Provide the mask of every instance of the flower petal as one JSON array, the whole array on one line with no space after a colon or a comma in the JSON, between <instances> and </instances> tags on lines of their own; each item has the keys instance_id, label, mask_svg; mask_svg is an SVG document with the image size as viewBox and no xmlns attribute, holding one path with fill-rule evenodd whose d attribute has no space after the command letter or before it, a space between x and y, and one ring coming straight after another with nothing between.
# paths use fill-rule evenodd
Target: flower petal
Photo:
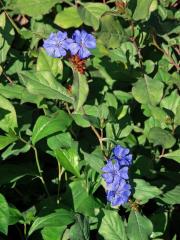
<instances>
[{"instance_id":1,"label":"flower petal","mask_svg":"<svg viewBox=\"0 0 180 240\"><path fill-rule=\"evenodd\" d=\"M128 167L124 167L120 169L119 172L119 176L124 179L128 179L129 178L128 173Z\"/></svg>"},{"instance_id":2,"label":"flower petal","mask_svg":"<svg viewBox=\"0 0 180 240\"><path fill-rule=\"evenodd\" d=\"M82 59L89 57L91 54L88 49L84 47L80 47L80 49L78 53L79 57Z\"/></svg>"},{"instance_id":3,"label":"flower petal","mask_svg":"<svg viewBox=\"0 0 180 240\"><path fill-rule=\"evenodd\" d=\"M103 172L113 172L114 170L114 168L111 160L110 159L107 163L102 169Z\"/></svg>"},{"instance_id":4,"label":"flower petal","mask_svg":"<svg viewBox=\"0 0 180 240\"><path fill-rule=\"evenodd\" d=\"M113 191L107 191L107 199L110 203L112 201L115 195L115 192Z\"/></svg>"},{"instance_id":5,"label":"flower petal","mask_svg":"<svg viewBox=\"0 0 180 240\"><path fill-rule=\"evenodd\" d=\"M79 30L75 30L75 31L72 36L72 38L76 43L81 44L82 40L81 36L81 32Z\"/></svg>"},{"instance_id":6,"label":"flower petal","mask_svg":"<svg viewBox=\"0 0 180 240\"><path fill-rule=\"evenodd\" d=\"M93 35L89 34L87 34L84 45L88 48L92 49L96 48L96 40Z\"/></svg>"},{"instance_id":7,"label":"flower petal","mask_svg":"<svg viewBox=\"0 0 180 240\"><path fill-rule=\"evenodd\" d=\"M49 47L45 48L48 55L52 57L54 57L54 47Z\"/></svg>"},{"instance_id":8,"label":"flower petal","mask_svg":"<svg viewBox=\"0 0 180 240\"><path fill-rule=\"evenodd\" d=\"M59 41L62 41L66 39L67 37L67 32L63 32L59 31L57 33L57 37Z\"/></svg>"},{"instance_id":9,"label":"flower petal","mask_svg":"<svg viewBox=\"0 0 180 240\"><path fill-rule=\"evenodd\" d=\"M76 43L71 43L68 45L67 43L67 49L70 50L71 54L74 55L78 53L76 52L78 52L80 48L78 44Z\"/></svg>"},{"instance_id":10,"label":"flower petal","mask_svg":"<svg viewBox=\"0 0 180 240\"><path fill-rule=\"evenodd\" d=\"M107 184L108 184L112 183L114 178L112 174L110 173L106 173L102 174L102 176L105 180Z\"/></svg>"}]
</instances>

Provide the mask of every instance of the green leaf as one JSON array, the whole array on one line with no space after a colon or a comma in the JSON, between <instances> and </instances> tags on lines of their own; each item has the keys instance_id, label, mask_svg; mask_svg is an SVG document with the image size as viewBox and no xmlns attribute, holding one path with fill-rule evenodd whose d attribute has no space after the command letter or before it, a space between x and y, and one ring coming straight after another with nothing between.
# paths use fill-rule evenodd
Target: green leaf
<instances>
[{"instance_id":1,"label":"green leaf","mask_svg":"<svg viewBox=\"0 0 180 240\"><path fill-rule=\"evenodd\" d=\"M18 139L17 138L15 135L9 135L11 134L4 136L0 136L0 150L1 150Z\"/></svg>"},{"instance_id":2,"label":"green leaf","mask_svg":"<svg viewBox=\"0 0 180 240\"><path fill-rule=\"evenodd\" d=\"M9 225L13 225L17 223L21 220L24 220L22 215L20 211L14 207L9 207Z\"/></svg>"},{"instance_id":3,"label":"green leaf","mask_svg":"<svg viewBox=\"0 0 180 240\"><path fill-rule=\"evenodd\" d=\"M20 99L22 104L23 103L28 102L37 104L39 106L40 103L42 99L42 96L34 95L33 93L29 93L26 88L22 86L17 84L9 85L5 85L0 84L0 94L9 99Z\"/></svg>"},{"instance_id":4,"label":"green leaf","mask_svg":"<svg viewBox=\"0 0 180 240\"><path fill-rule=\"evenodd\" d=\"M81 18L84 23L85 24L94 28L94 30L98 30L100 22L100 19L103 14L107 11L109 10L109 8L106 4L98 3L93 3L89 2L84 4L79 9L78 7L79 14Z\"/></svg>"},{"instance_id":5,"label":"green leaf","mask_svg":"<svg viewBox=\"0 0 180 240\"><path fill-rule=\"evenodd\" d=\"M13 183L17 182L17 181L25 176L29 175L30 176L37 176L38 174L38 173L35 166L26 162L26 163L13 164L3 164L0 168L0 177L1 175L0 182L0 186L4 185L5 184Z\"/></svg>"},{"instance_id":6,"label":"green leaf","mask_svg":"<svg viewBox=\"0 0 180 240\"><path fill-rule=\"evenodd\" d=\"M54 133L61 131L65 131L70 125L72 121L72 120L68 114L64 111L63 110L59 110L57 113L50 117L44 116L40 116L37 120L34 126L32 136L32 143L34 144L36 143L43 138L44 138Z\"/></svg>"},{"instance_id":7,"label":"green leaf","mask_svg":"<svg viewBox=\"0 0 180 240\"><path fill-rule=\"evenodd\" d=\"M28 233L28 237L29 236L35 231L42 228L47 227L61 227L66 226L74 222L74 214L71 212L65 209L57 209L55 212L42 217L37 217L35 221L33 223Z\"/></svg>"},{"instance_id":8,"label":"green leaf","mask_svg":"<svg viewBox=\"0 0 180 240\"><path fill-rule=\"evenodd\" d=\"M68 171L75 175L75 176L80 177L79 162L79 156L77 154L76 150L73 148L71 148L67 150L63 149L58 149L54 151L56 157L60 164L61 165Z\"/></svg>"},{"instance_id":9,"label":"green leaf","mask_svg":"<svg viewBox=\"0 0 180 240\"><path fill-rule=\"evenodd\" d=\"M154 106L150 105L145 105L145 107L149 108L150 112L151 112L149 116L151 116L155 119L157 120L161 123L165 123L168 116L166 112L162 109L159 107Z\"/></svg>"},{"instance_id":10,"label":"green leaf","mask_svg":"<svg viewBox=\"0 0 180 240\"><path fill-rule=\"evenodd\" d=\"M173 151L163 155L163 157L170 159L172 159L179 163L180 163L180 149Z\"/></svg>"},{"instance_id":11,"label":"green leaf","mask_svg":"<svg viewBox=\"0 0 180 240\"><path fill-rule=\"evenodd\" d=\"M16 156L20 154L21 153L25 153L29 151L31 147L30 144L24 144L20 142L19 142L16 144L15 142L13 143L9 146L8 147L1 155L3 160L7 159L9 157L14 155Z\"/></svg>"},{"instance_id":12,"label":"green leaf","mask_svg":"<svg viewBox=\"0 0 180 240\"><path fill-rule=\"evenodd\" d=\"M171 186L167 186L167 189L170 189L168 190L166 190L166 186L163 194L163 195L159 197L161 200L167 204L173 205L176 204L180 204L180 197L179 199L180 193L180 185L176 185L176 186L173 184L169 185Z\"/></svg>"},{"instance_id":13,"label":"green leaf","mask_svg":"<svg viewBox=\"0 0 180 240\"><path fill-rule=\"evenodd\" d=\"M144 78L141 78L137 81L132 89L132 93L135 99L139 102L143 104L150 104L155 106L156 105L159 103L163 95L163 83L154 80L145 75Z\"/></svg>"},{"instance_id":14,"label":"green leaf","mask_svg":"<svg viewBox=\"0 0 180 240\"><path fill-rule=\"evenodd\" d=\"M73 27L76 28L80 27L83 22L82 21L78 13L77 8L73 7L70 7L66 8L62 11L57 14L55 18L54 23L61 27L65 29Z\"/></svg>"},{"instance_id":15,"label":"green leaf","mask_svg":"<svg viewBox=\"0 0 180 240\"><path fill-rule=\"evenodd\" d=\"M9 209L8 204L6 200L2 194L0 194L0 232L5 234L6 236L8 232L9 216Z\"/></svg>"},{"instance_id":16,"label":"green leaf","mask_svg":"<svg viewBox=\"0 0 180 240\"><path fill-rule=\"evenodd\" d=\"M76 113L81 107L82 107L86 100L88 95L89 89L89 88L86 77L78 72L75 72L74 70L74 78L72 88L72 92L75 100L74 103L74 107Z\"/></svg>"},{"instance_id":17,"label":"green leaf","mask_svg":"<svg viewBox=\"0 0 180 240\"><path fill-rule=\"evenodd\" d=\"M114 90L116 91L113 91L113 93L116 97L122 104L127 103L128 103L129 100L132 100L133 96L129 93L125 91L118 90Z\"/></svg>"},{"instance_id":18,"label":"green leaf","mask_svg":"<svg viewBox=\"0 0 180 240\"><path fill-rule=\"evenodd\" d=\"M43 15L49 12L52 7L57 3L60 1L58 0L30 0L32 1L26 0L10 0L10 3L8 7L9 8L15 12L15 13L20 14L24 14L33 17L37 17L41 15Z\"/></svg>"},{"instance_id":19,"label":"green leaf","mask_svg":"<svg viewBox=\"0 0 180 240\"><path fill-rule=\"evenodd\" d=\"M121 218L117 212L116 211L108 210L103 210L104 214L104 216L102 219L102 221L99 230L99 234L102 235L104 240L127 240L126 232L125 231L124 224Z\"/></svg>"},{"instance_id":20,"label":"green leaf","mask_svg":"<svg viewBox=\"0 0 180 240\"><path fill-rule=\"evenodd\" d=\"M47 141L48 146L53 150L59 149L62 148L71 148L72 144L73 144L73 140L70 134L71 133L65 132L67 133L61 133L59 134L48 138Z\"/></svg>"},{"instance_id":21,"label":"green leaf","mask_svg":"<svg viewBox=\"0 0 180 240\"><path fill-rule=\"evenodd\" d=\"M106 15L101 18L101 28L99 33L98 34L98 41L102 41L105 46L106 47L112 49L120 47L122 41L124 37L124 31L118 20L115 20L115 18L109 15Z\"/></svg>"},{"instance_id":22,"label":"green leaf","mask_svg":"<svg viewBox=\"0 0 180 240\"><path fill-rule=\"evenodd\" d=\"M165 130L160 128L161 127L153 127L155 128L151 128L149 132L148 138L150 142L152 142L154 146L160 145L164 147L163 148L167 149L172 147L175 144L176 140L172 135L171 133Z\"/></svg>"},{"instance_id":23,"label":"green leaf","mask_svg":"<svg viewBox=\"0 0 180 240\"><path fill-rule=\"evenodd\" d=\"M68 203L73 204L74 211L77 212L81 213L86 216L90 216L94 217L95 215L95 211L100 208L100 204L96 201L94 197L88 193L87 189L86 182L82 180L78 180L78 181L71 182L69 185L69 189L68 190L64 196L64 200Z\"/></svg>"},{"instance_id":24,"label":"green leaf","mask_svg":"<svg viewBox=\"0 0 180 240\"><path fill-rule=\"evenodd\" d=\"M7 18L5 13L3 12L4 13L0 14L0 64L6 60L6 57L9 50L11 46L11 44L14 38L14 33L15 35L14 29L13 29L11 24Z\"/></svg>"},{"instance_id":25,"label":"green leaf","mask_svg":"<svg viewBox=\"0 0 180 240\"><path fill-rule=\"evenodd\" d=\"M151 238L153 238L153 239L163 235L166 229L168 221L168 213L166 212L157 212L153 213L151 217L150 218L150 219L153 224L153 233L151 234Z\"/></svg>"},{"instance_id":26,"label":"green leaf","mask_svg":"<svg viewBox=\"0 0 180 240\"><path fill-rule=\"evenodd\" d=\"M146 73L149 74L153 72L155 67L155 63L151 60L146 60L144 63Z\"/></svg>"},{"instance_id":27,"label":"green leaf","mask_svg":"<svg viewBox=\"0 0 180 240\"><path fill-rule=\"evenodd\" d=\"M104 105L99 105L102 107L104 107L104 109L102 109L102 113L105 112L107 112L107 114L104 114L107 116L108 115L108 111L105 111L105 109L107 106L114 107L112 108L117 109L118 105L118 103L116 97L115 98L114 94L107 92L105 95L104 101L105 100L106 101L106 105L102 106ZM103 116L102 118L104 118Z\"/></svg>"},{"instance_id":28,"label":"green leaf","mask_svg":"<svg viewBox=\"0 0 180 240\"><path fill-rule=\"evenodd\" d=\"M175 114L177 113L178 107L180 104L180 97L177 91L178 90L174 90L170 95L162 99L161 103L161 107L162 107L171 111Z\"/></svg>"},{"instance_id":29,"label":"green leaf","mask_svg":"<svg viewBox=\"0 0 180 240\"><path fill-rule=\"evenodd\" d=\"M75 217L76 222L75 223L73 226L71 226L69 233L70 240L89 240L90 238L90 229L88 219L79 214L76 214Z\"/></svg>"},{"instance_id":30,"label":"green leaf","mask_svg":"<svg viewBox=\"0 0 180 240\"><path fill-rule=\"evenodd\" d=\"M12 106L11 102L2 96L0 94L0 128L5 131L8 132L9 132L10 129L13 129L17 127L17 119L16 112L13 105Z\"/></svg>"},{"instance_id":31,"label":"green leaf","mask_svg":"<svg viewBox=\"0 0 180 240\"><path fill-rule=\"evenodd\" d=\"M127 233L129 240L149 240L150 238L150 236L153 230L153 227L151 221L146 217L140 214L139 212L135 211L131 211L131 212L128 219Z\"/></svg>"},{"instance_id":32,"label":"green leaf","mask_svg":"<svg viewBox=\"0 0 180 240\"><path fill-rule=\"evenodd\" d=\"M85 116L80 114L74 114L73 112L72 117L73 119L78 126L85 128L90 127L91 124L90 123L86 118L85 120Z\"/></svg>"},{"instance_id":33,"label":"green leaf","mask_svg":"<svg viewBox=\"0 0 180 240\"><path fill-rule=\"evenodd\" d=\"M180 125L180 106L179 104L176 110L175 119L174 117L174 122L177 126Z\"/></svg>"},{"instance_id":34,"label":"green leaf","mask_svg":"<svg viewBox=\"0 0 180 240\"><path fill-rule=\"evenodd\" d=\"M44 240L57 240L61 239L64 232L66 228L66 226L58 226L56 227L44 227L42 231L41 232L43 239Z\"/></svg>"},{"instance_id":35,"label":"green leaf","mask_svg":"<svg viewBox=\"0 0 180 240\"><path fill-rule=\"evenodd\" d=\"M97 149L96 150L89 154L84 152L84 156L85 160L90 167L96 171L102 174L102 172L101 168L105 165L104 160L103 162L104 157L101 150Z\"/></svg>"},{"instance_id":36,"label":"green leaf","mask_svg":"<svg viewBox=\"0 0 180 240\"><path fill-rule=\"evenodd\" d=\"M133 43L129 42L123 42L120 46L120 47L116 49L110 50L110 56L113 62L114 61L119 62L119 61L125 64L129 64L129 63L135 67L135 68L139 66L138 62L136 60L137 51Z\"/></svg>"},{"instance_id":37,"label":"green leaf","mask_svg":"<svg viewBox=\"0 0 180 240\"><path fill-rule=\"evenodd\" d=\"M73 102L73 97L70 96L65 88L58 82L56 80L52 74L52 73L46 71L34 72L28 71L24 71L20 73L19 74L20 78L22 82L26 87L29 92L36 95L40 95L44 97L44 98L53 99L57 99L71 103Z\"/></svg>"},{"instance_id":38,"label":"green leaf","mask_svg":"<svg viewBox=\"0 0 180 240\"><path fill-rule=\"evenodd\" d=\"M149 199L155 198L161 194L163 192L160 189L155 186L150 185L149 183L142 179L135 179L133 180L135 184L134 188L135 186L135 192L133 196L136 200L140 201L140 204L144 204L144 203L148 202Z\"/></svg>"},{"instance_id":39,"label":"green leaf","mask_svg":"<svg viewBox=\"0 0 180 240\"><path fill-rule=\"evenodd\" d=\"M149 17L150 13L150 8L153 1L154 0L137 0L137 2L135 10L133 16L133 18L135 21L147 19Z\"/></svg>"},{"instance_id":40,"label":"green leaf","mask_svg":"<svg viewBox=\"0 0 180 240\"><path fill-rule=\"evenodd\" d=\"M61 59L57 58L55 58L48 56L44 48L40 48L40 49L37 61L37 67L36 65L37 71L48 71L52 73L52 75L57 76L57 74L62 74L63 69L63 65Z\"/></svg>"}]
</instances>

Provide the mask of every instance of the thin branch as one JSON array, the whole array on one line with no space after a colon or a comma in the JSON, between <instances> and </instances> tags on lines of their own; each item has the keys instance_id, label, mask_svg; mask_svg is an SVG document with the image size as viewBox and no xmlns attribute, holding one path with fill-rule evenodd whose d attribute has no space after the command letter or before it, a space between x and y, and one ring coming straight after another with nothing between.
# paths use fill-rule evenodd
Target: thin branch
<instances>
[{"instance_id":1,"label":"thin branch","mask_svg":"<svg viewBox=\"0 0 180 240\"><path fill-rule=\"evenodd\" d=\"M64 170L65 169L61 168L59 161L57 161L58 163L58 183L57 198L57 203L59 204L60 190L60 185L62 176L64 172Z\"/></svg>"},{"instance_id":2,"label":"thin branch","mask_svg":"<svg viewBox=\"0 0 180 240\"><path fill-rule=\"evenodd\" d=\"M50 196L49 192L48 190L44 179L42 173L43 172L40 166L39 158L38 157L38 153L36 147L25 140L19 135L18 137L20 141L21 141L26 144L29 144L34 151L35 157L35 159L39 175L38 177L39 177L44 187L45 191L46 192L48 197Z\"/></svg>"},{"instance_id":3,"label":"thin branch","mask_svg":"<svg viewBox=\"0 0 180 240\"><path fill-rule=\"evenodd\" d=\"M170 64L174 65L179 73L180 66L179 68L179 64L176 63L169 53L170 52L167 52L164 50L158 45L154 35L152 36L153 38L153 45L160 51L165 55L166 55L167 58L168 56Z\"/></svg>"},{"instance_id":4,"label":"thin branch","mask_svg":"<svg viewBox=\"0 0 180 240\"><path fill-rule=\"evenodd\" d=\"M159 158L162 158L164 156L165 150L163 147L160 155Z\"/></svg>"},{"instance_id":5,"label":"thin branch","mask_svg":"<svg viewBox=\"0 0 180 240\"><path fill-rule=\"evenodd\" d=\"M142 67L142 61L143 57L142 56L141 51L136 42L135 32L134 28L134 24L132 20L130 25L131 25L132 34L132 38L131 36L130 39L136 49L138 55L139 61L140 66Z\"/></svg>"},{"instance_id":6,"label":"thin branch","mask_svg":"<svg viewBox=\"0 0 180 240\"><path fill-rule=\"evenodd\" d=\"M99 133L94 126L90 123L90 127L96 136L99 142L101 150L106 160L107 158L107 157L104 151L103 140L102 141L103 137L103 132L101 131L100 135ZM86 115L87 115L85 112L84 108L82 106L82 110L85 116Z\"/></svg>"},{"instance_id":7,"label":"thin branch","mask_svg":"<svg viewBox=\"0 0 180 240\"><path fill-rule=\"evenodd\" d=\"M8 80L10 84L13 84L13 82L9 76L8 77L4 71L3 74L7 80Z\"/></svg>"},{"instance_id":8,"label":"thin branch","mask_svg":"<svg viewBox=\"0 0 180 240\"><path fill-rule=\"evenodd\" d=\"M67 0L65 0L61 1L69 5L70 6L74 7L74 4L70 2Z\"/></svg>"}]
</instances>

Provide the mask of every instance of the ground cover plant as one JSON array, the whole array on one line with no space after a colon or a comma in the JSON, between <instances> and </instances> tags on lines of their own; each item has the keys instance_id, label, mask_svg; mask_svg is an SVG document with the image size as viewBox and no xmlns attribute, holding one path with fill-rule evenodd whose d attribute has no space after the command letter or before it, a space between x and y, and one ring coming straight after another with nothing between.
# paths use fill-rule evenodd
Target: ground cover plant
<instances>
[{"instance_id":1,"label":"ground cover plant","mask_svg":"<svg viewBox=\"0 0 180 240\"><path fill-rule=\"evenodd\" d=\"M0 240L104 240L178 240L180 235L179 222L180 187L179 183L180 143L180 98L179 94L180 86L178 57L180 53L179 0L106 0L102 1L40 0L0 0L0 149L1 153L0 168Z\"/></svg>"}]
</instances>

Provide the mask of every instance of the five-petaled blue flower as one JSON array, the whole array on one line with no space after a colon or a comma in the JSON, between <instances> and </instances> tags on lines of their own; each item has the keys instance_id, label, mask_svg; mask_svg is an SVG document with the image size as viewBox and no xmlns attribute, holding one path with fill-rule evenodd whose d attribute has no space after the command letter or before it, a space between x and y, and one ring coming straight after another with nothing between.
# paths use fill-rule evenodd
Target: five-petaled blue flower
<instances>
[{"instance_id":1,"label":"five-petaled blue flower","mask_svg":"<svg viewBox=\"0 0 180 240\"><path fill-rule=\"evenodd\" d=\"M125 165L125 166L127 165L128 166L132 164L132 154L129 154L129 152L130 152L128 148L123 148L122 146L118 145L114 148L113 147L113 151L112 149L114 157L119 160L121 166Z\"/></svg>"},{"instance_id":2,"label":"five-petaled blue flower","mask_svg":"<svg viewBox=\"0 0 180 240\"><path fill-rule=\"evenodd\" d=\"M48 55L55 58L58 58L66 55L67 45L68 44L67 41L68 41L67 36L67 32L63 32L59 31L56 33L51 33L48 39L44 41L43 47L44 47Z\"/></svg>"},{"instance_id":3,"label":"five-petaled blue flower","mask_svg":"<svg viewBox=\"0 0 180 240\"><path fill-rule=\"evenodd\" d=\"M107 188L107 200L112 203L110 204L113 206L118 206L123 204L127 202L129 197L131 193L131 187L128 181L129 177L128 174L129 166L131 165L132 161L132 156L133 155L129 154L129 149L123 147L119 145L118 145L114 148L113 149L113 153L112 157L108 160L106 165L102 168L103 173L102 176L106 182Z\"/></svg>"},{"instance_id":4,"label":"five-petaled blue flower","mask_svg":"<svg viewBox=\"0 0 180 240\"><path fill-rule=\"evenodd\" d=\"M130 184L126 182L126 181L122 179L119 184L118 186L117 184L117 188L113 190L109 190L107 193L107 200L112 203L110 204L113 206L118 206L123 204L127 202L131 193L131 188Z\"/></svg>"},{"instance_id":5,"label":"five-petaled blue flower","mask_svg":"<svg viewBox=\"0 0 180 240\"><path fill-rule=\"evenodd\" d=\"M78 54L78 56L82 59L89 57L91 54L89 50L87 49L92 49L96 48L96 40L93 35L88 33L84 30L78 31L80 30L75 30L74 34L72 35L72 39L69 39L68 41L69 45L68 48L70 51L72 55Z\"/></svg>"}]
</instances>

